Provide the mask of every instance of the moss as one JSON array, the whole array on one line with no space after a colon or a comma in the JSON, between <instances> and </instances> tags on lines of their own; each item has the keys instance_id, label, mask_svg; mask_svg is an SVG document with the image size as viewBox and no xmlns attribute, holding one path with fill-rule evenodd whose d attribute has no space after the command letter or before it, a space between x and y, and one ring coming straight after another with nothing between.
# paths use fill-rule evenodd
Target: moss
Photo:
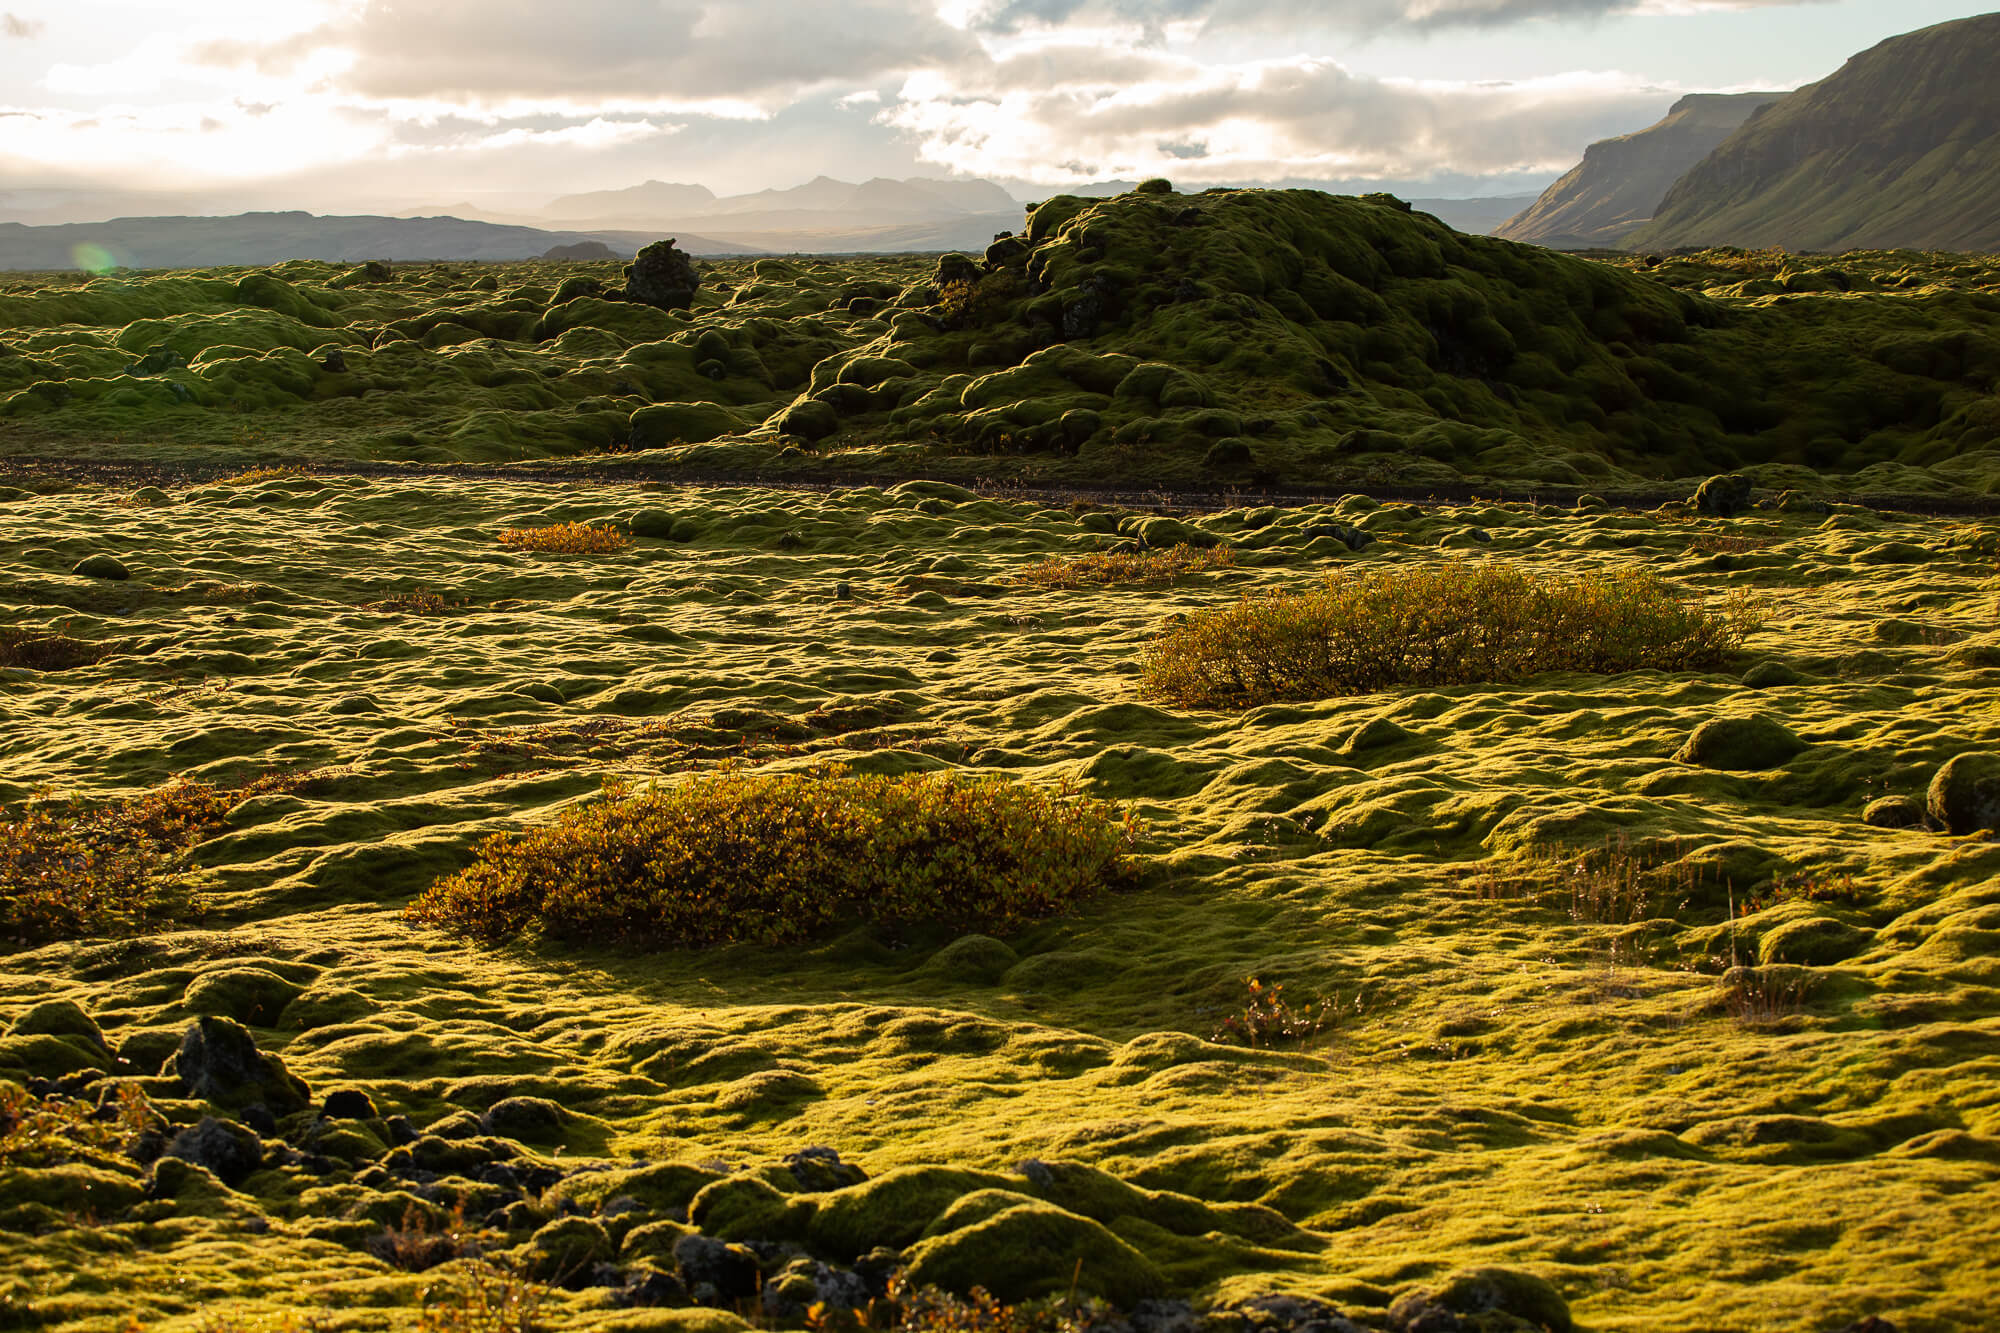
<instances>
[{"instance_id":1,"label":"moss","mask_svg":"<svg viewBox=\"0 0 2000 1333\"><path fill-rule=\"evenodd\" d=\"M736 1176L707 1184L688 1202L688 1220L706 1234L730 1241L799 1239L808 1234L815 1209L814 1201L789 1197L766 1182L752 1176Z\"/></svg>"},{"instance_id":2,"label":"moss","mask_svg":"<svg viewBox=\"0 0 2000 1333\"><path fill-rule=\"evenodd\" d=\"M1763 715L1711 718L1699 725L1673 757L1678 761L1708 768L1732 770L1763 770L1783 764L1805 751L1806 744L1782 725Z\"/></svg>"},{"instance_id":3,"label":"moss","mask_svg":"<svg viewBox=\"0 0 2000 1333\"><path fill-rule=\"evenodd\" d=\"M979 1286L1004 1301L1019 1301L1075 1289L1127 1307L1165 1290L1165 1278L1145 1256L1097 1223L1046 1203L1025 1201L950 1232L919 1241L910 1248L905 1273L910 1282L964 1294Z\"/></svg>"},{"instance_id":4,"label":"moss","mask_svg":"<svg viewBox=\"0 0 2000 1333\"><path fill-rule=\"evenodd\" d=\"M303 993L305 988L263 968L245 967L222 969L204 974L189 984L181 1003L188 1013L230 1018L243 1023L274 1028L289 1004Z\"/></svg>"},{"instance_id":5,"label":"moss","mask_svg":"<svg viewBox=\"0 0 2000 1333\"><path fill-rule=\"evenodd\" d=\"M1961 835L2000 828L2000 753L1977 752L1955 755L1940 768L1930 783L1927 794L1927 807L1929 815L1952 834Z\"/></svg>"},{"instance_id":6,"label":"moss","mask_svg":"<svg viewBox=\"0 0 2000 1333\"><path fill-rule=\"evenodd\" d=\"M807 1237L815 1247L842 1259L852 1259L878 1247L901 1249L914 1242L937 1217L961 1197L983 1189L1006 1189L1016 1182L996 1173L935 1166L909 1166L887 1171L864 1183L828 1195L819 1200L808 1227Z\"/></svg>"}]
</instances>

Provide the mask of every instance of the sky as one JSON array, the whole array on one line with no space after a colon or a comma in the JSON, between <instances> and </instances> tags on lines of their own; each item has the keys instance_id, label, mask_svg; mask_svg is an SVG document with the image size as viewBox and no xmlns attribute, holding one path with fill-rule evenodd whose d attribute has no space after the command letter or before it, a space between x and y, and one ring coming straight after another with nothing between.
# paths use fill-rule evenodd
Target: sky
<instances>
[{"instance_id":1,"label":"sky","mask_svg":"<svg viewBox=\"0 0 2000 1333\"><path fill-rule=\"evenodd\" d=\"M1988 10L1942 0L749 0L0 0L0 216L44 220L36 209L84 207L71 191L144 192L206 205L373 212L464 201L531 211L561 194L662 180L701 183L723 194L794 185L815 176L979 176L999 181L1025 199L1086 181L1166 175L1180 184L1315 183L1434 197L1534 193L1575 163L1588 142L1645 127L1686 92L1793 88L1833 72L1850 55L1894 34Z\"/></svg>"}]
</instances>

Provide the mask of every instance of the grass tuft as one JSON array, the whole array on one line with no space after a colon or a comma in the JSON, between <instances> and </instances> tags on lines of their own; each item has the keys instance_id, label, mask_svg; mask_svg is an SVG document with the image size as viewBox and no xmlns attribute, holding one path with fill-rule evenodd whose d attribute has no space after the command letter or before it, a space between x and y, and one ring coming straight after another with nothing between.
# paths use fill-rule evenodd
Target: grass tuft
<instances>
[{"instance_id":1,"label":"grass tuft","mask_svg":"<svg viewBox=\"0 0 2000 1333\"><path fill-rule=\"evenodd\" d=\"M560 524L527 528L508 528L499 533L499 541L504 545L528 551L578 554L605 554L623 551L630 543L630 536L613 526L571 522Z\"/></svg>"},{"instance_id":2,"label":"grass tuft","mask_svg":"<svg viewBox=\"0 0 2000 1333\"><path fill-rule=\"evenodd\" d=\"M553 826L487 839L470 867L438 881L407 910L409 918L491 941L536 929L559 939L675 945L747 941L779 943L814 937L848 922L940 922L961 928L1004 929L1057 914L1101 887L1131 878L1136 830L1129 816L1072 792L946 772L890 777L852 775L837 767L782 775L727 768L672 787L633 791L612 786L604 799L567 812Z\"/></svg>"},{"instance_id":3,"label":"grass tuft","mask_svg":"<svg viewBox=\"0 0 2000 1333\"><path fill-rule=\"evenodd\" d=\"M1577 575L1539 575L1509 562L1460 562L1370 573L1335 572L1315 589L1259 595L1169 626L1148 646L1141 687L1150 695L1189 708L1245 708L1265 703L1372 693L1403 687L1517 682L1547 671L1612 673L1644 669L1695 670L1720 666L1761 622L1759 607L1746 595L1733 596L1717 609L1650 572L1635 570Z\"/></svg>"},{"instance_id":4,"label":"grass tuft","mask_svg":"<svg viewBox=\"0 0 2000 1333\"><path fill-rule=\"evenodd\" d=\"M1050 558L1029 566L1014 576L1015 583L1051 590L1067 590L1116 584L1146 586L1166 585L1190 574L1228 568L1235 564L1234 552L1225 547L1200 549L1184 543L1165 550L1127 551L1104 551L1071 558Z\"/></svg>"}]
</instances>

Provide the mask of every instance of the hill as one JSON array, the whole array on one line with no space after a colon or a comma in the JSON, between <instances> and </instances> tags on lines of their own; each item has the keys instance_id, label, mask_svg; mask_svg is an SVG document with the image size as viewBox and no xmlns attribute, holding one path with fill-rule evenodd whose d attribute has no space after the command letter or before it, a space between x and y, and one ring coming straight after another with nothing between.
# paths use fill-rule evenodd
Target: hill
<instances>
[{"instance_id":1,"label":"hill","mask_svg":"<svg viewBox=\"0 0 2000 1333\"><path fill-rule=\"evenodd\" d=\"M536 258L555 247L598 241L629 255L657 235L636 237L614 233L560 232L443 217L322 216L292 211L217 217L153 217L42 226L0 223L0 270L44 272L109 265L140 269L272 264L301 259L334 261L387 260L509 261ZM756 247L684 233L678 237L683 248L700 255L757 253Z\"/></svg>"},{"instance_id":2,"label":"hill","mask_svg":"<svg viewBox=\"0 0 2000 1333\"><path fill-rule=\"evenodd\" d=\"M1626 240L1631 247L1655 249L1722 244L1807 250L1902 248L1978 251L2000 250L2000 57L2000 14L1987 14L1895 37L1850 59L1840 71L1756 115L1673 186L1652 222Z\"/></svg>"},{"instance_id":3,"label":"hill","mask_svg":"<svg viewBox=\"0 0 2000 1333\"><path fill-rule=\"evenodd\" d=\"M332 458L495 461L625 451L705 475L992 476L1187 487L1488 484L1646 488L1750 467L1765 484L1893 491L1988 490L2000 482L2000 418L1991 410L2000 364L2000 266L1892 255L1760 272L1755 256L1674 261L1647 272L1456 231L1390 197L1344 198L1304 189L1049 199L976 258L715 261L691 311L599 299L616 262L464 272L413 267L385 285L323 264L49 283L0 295L0 452L97 451L114 436L210 458L232 430Z\"/></svg>"},{"instance_id":4,"label":"hill","mask_svg":"<svg viewBox=\"0 0 2000 1333\"><path fill-rule=\"evenodd\" d=\"M1681 98L1661 121L1641 131L1590 145L1579 163L1523 211L1490 230L1495 235L1561 249L1610 248L1652 216L1669 189L1691 167L1702 160L1757 111L1782 97L1783 93L1757 92L1731 95L1697 94Z\"/></svg>"}]
</instances>

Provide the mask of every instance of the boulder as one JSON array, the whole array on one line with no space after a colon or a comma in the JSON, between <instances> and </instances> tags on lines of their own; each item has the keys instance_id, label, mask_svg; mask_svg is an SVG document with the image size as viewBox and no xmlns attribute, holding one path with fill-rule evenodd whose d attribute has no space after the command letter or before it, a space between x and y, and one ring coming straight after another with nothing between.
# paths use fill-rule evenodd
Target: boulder
<instances>
[{"instance_id":1,"label":"boulder","mask_svg":"<svg viewBox=\"0 0 2000 1333\"><path fill-rule=\"evenodd\" d=\"M1927 792L1927 809L1931 817L1951 834L1961 836L1985 830L2000 830L2000 754L1988 752L1970 752L1953 757L1936 774Z\"/></svg>"},{"instance_id":2,"label":"boulder","mask_svg":"<svg viewBox=\"0 0 2000 1333\"><path fill-rule=\"evenodd\" d=\"M109 1050L99 1026L72 1000L48 1000L34 1006L14 1022L11 1030L14 1035L46 1035L79 1038L101 1051Z\"/></svg>"},{"instance_id":3,"label":"boulder","mask_svg":"<svg viewBox=\"0 0 2000 1333\"><path fill-rule=\"evenodd\" d=\"M556 1142L562 1135L569 1116L564 1109L552 1100L531 1096L513 1096L495 1102L480 1118L481 1127L488 1133L527 1142Z\"/></svg>"},{"instance_id":4,"label":"boulder","mask_svg":"<svg viewBox=\"0 0 2000 1333\"><path fill-rule=\"evenodd\" d=\"M745 1246L728 1244L702 1235L684 1235L674 1246L673 1255L682 1283L699 1300L708 1298L717 1304L730 1305L755 1297L761 1283L761 1273L756 1254Z\"/></svg>"},{"instance_id":5,"label":"boulder","mask_svg":"<svg viewBox=\"0 0 2000 1333\"><path fill-rule=\"evenodd\" d=\"M1533 1275L1499 1268L1480 1268L1453 1273L1441 1283L1402 1294L1389 1308L1389 1325L1400 1333L1570 1333L1574 1326L1566 1302L1550 1283Z\"/></svg>"},{"instance_id":6,"label":"boulder","mask_svg":"<svg viewBox=\"0 0 2000 1333\"><path fill-rule=\"evenodd\" d=\"M330 1119L345 1119L366 1120L375 1119L378 1113L376 1106L366 1092L350 1088L336 1090L327 1094L323 1100L321 1109L323 1115Z\"/></svg>"},{"instance_id":7,"label":"boulder","mask_svg":"<svg viewBox=\"0 0 2000 1333\"><path fill-rule=\"evenodd\" d=\"M1732 516L1750 507L1753 485L1750 479L1740 474L1725 474L1711 477L1702 482L1692 498L1693 507L1700 513L1720 517Z\"/></svg>"},{"instance_id":8,"label":"boulder","mask_svg":"<svg viewBox=\"0 0 2000 1333\"><path fill-rule=\"evenodd\" d=\"M595 1220L579 1217L567 1217L551 1221L537 1230L516 1253L529 1276L541 1281L579 1287L595 1266L612 1258L615 1249L605 1228Z\"/></svg>"},{"instance_id":9,"label":"boulder","mask_svg":"<svg viewBox=\"0 0 2000 1333\"><path fill-rule=\"evenodd\" d=\"M840 425L839 412L827 403L811 397L794 403L777 418L776 425L780 434L798 436L808 441L817 441L835 433Z\"/></svg>"},{"instance_id":10,"label":"boulder","mask_svg":"<svg viewBox=\"0 0 2000 1333\"><path fill-rule=\"evenodd\" d=\"M1828 917L1814 916L1787 921L1762 935L1758 947L1759 965L1792 964L1810 966L1828 966L1842 962L1861 952L1872 941L1871 933Z\"/></svg>"},{"instance_id":11,"label":"boulder","mask_svg":"<svg viewBox=\"0 0 2000 1333\"><path fill-rule=\"evenodd\" d=\"M183 1160L205 1168L225 1184L236 1187L260 1166L262 1158L262 1142L255 1132L243 1124L214 1117L205 1117L195 1125L179 1132L166 1147L164 1156Z\"/></svg>"},{"instance_id":12,"label":"boulder","mask_svg":"<svg viewBox=\"0 0 2000 1333\"><path fill-rule=\"evenodd\" d=\"M639 251L633 263L626 270L625 299L665 309L688 309L700 284L700 279L693 266L691 257L676 247L675 239L653 242Z\"/></svg>"},{"instance_id":13,"label":"boulder","mask_svg":"<svg viewBox=\"0 0 2000 1333\"><path fill-rule=\"evenodd\" d=\"M277 1055L260 1051L251 1033L239 1023L228 1018L203 1016L191 1023L163 1073L179 1078L187 1096L227 1107L261 1105L276 1116L307 1109L311 1095L304 1081L290 1074Z\"/></svg>"},{"instance_id":14,"label":"boulder","mask_svg":"<svg viewBox=\"0 0 2000 1333\"><path fill-rule=\"evenodd\" d=\"M1801 683L1805 679L1797 670L1782 662L1767 660L1754 665L1746 671L1740 679L1745 688L1762 689L1782 687Z\"/></svg>"},{"instance_id":15,"label":"boulder","mask_svg":"<svg viewBox=\"0 0 2000 1333\"><path fill-rule=\"evenodd\" d=\"M1706 768L1736 771L1756 771L1779 766L1807 748L1805 742L1781 724L1761 715L1712 718L1699 725L1673 757L1678 761Z\"/></svg>"},{"instance_id":16,"label":"boulder","mask_svg":"<svg viewBox=\"0 0 2000 1333\"><path fill-rule=\"evenodd\" d=\"M1167 1282L1152 1261L1100 1224L1045 1202L1025 1200L968 1225L921 1240L908 1251L905 1277L916 1286L934 1285L962 1295L979 1286L1006 1303L1065 1293L1071 1288L1126 1307L1164 1291Z\"/></svg>"},{"instance_id":17,"label":"boulder","mask_svg":"<svg viewBox=\"0 0 2000 1333\"><path fill-rule=\"evenodd\" d=\"M183 993L182 1005L188 1012L226 1018L265 1027L275 1027L288 1005L303 992L304 988L264 968L237 967L206 973L191 981Z\"/></svg>"},{"instance_id":18,"label":"boulder","mask_svg":"<svg viewBox=\"0 0 2000 1333\"><path fill-rule=\"evenodd\" d=\"M124 581L130 578L130 571L121 561L107 554L99 553L88 556L77 562L71 572L78 576L113 581Z\"/></svg>"},{"instance_id":19,"label":"boulder","mask_svg":"<svg viewBox=\"0 0 2000 1333\"><path fill-rule=\"evenodd\" d=\"M1862 812L1862 823L1869 827L1892 830L1922 827L1926 821L1926 813L1923 805L1907 796L1893 795L1878 798L1868 803Z\"/></svg>"}]
</instances>

